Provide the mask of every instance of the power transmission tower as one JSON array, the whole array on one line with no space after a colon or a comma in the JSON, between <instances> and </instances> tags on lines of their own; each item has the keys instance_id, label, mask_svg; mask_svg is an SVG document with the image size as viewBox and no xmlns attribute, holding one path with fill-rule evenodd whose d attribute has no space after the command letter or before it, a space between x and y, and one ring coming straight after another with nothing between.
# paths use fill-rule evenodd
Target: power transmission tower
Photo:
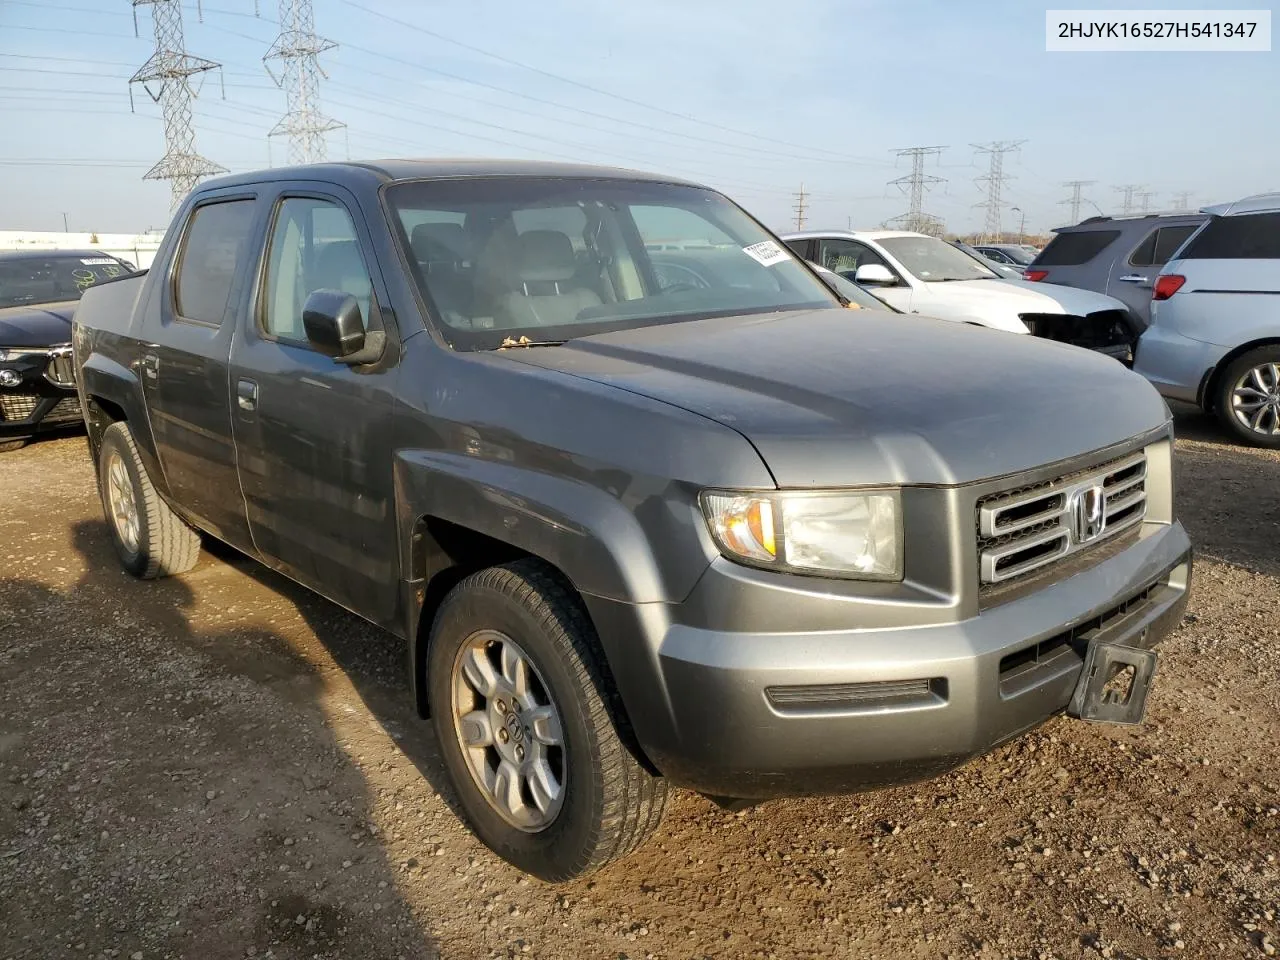
<instances>
[{"instance_id":1,"label":"power transmission tower","mask_svg":"<svg viewBox=\"0 0 1280 960\"><path fill-rule=\"evenodd\" d=\"M983 185L987 198L984 202L976 205L986 208L986 216L983 230L983 239L989 242L998 242L1002 239L1001 212L1004 205L1001 198L1003 184L1012 177L1003 172L1003 160L1005 154L1018 150L1025 140L1016 141L997 141L985 144L972 144L976 152L990 154L989 173L976 179L976 183Z\"/></svg>"},{"instance_id":2,"label":"power transmission tower","mask_svg":"<svg viewBox=\"0 0 1280 960\"><path fill-rule=\"evenodd\" d=\"M1192 194L1190 191L1183 191L1173 195L1172 204L1172 210L1175 212L1190 212L1192 209L1190 202Z\"/></svg>"},{"instance_id":3,"label":"power transmission tower","mask_svg":"<svg viewBox=\"0 0 1280 960\"><path fill-rule=\"evenodd\" d=\"M133 84L141 84L153 101L160 104L164 123L165 153L162 159L143 175L144 179L169 180L171 184L171 210L175 209L202 178L227 170L197 154L192 119L192 100L196 97L188 78L222 67L219 63L188 54L185 49L180 0L132 0L137 34L137 6L151 5L155 42L155 52L129 80L131 104Z\"/></svg>"},{"instance_id":4,"label":"power transmission tower","mask_svg":"<svg viewBox=\"0 0 1280 960\"><path fill-rule=\"evenodd\" d=\"M943 220L923 211L923 200L927 188L946 181L942 178L924 173L925 159L932 154L940 155L944 146L923 146L894 150L897 157L911 157L912 172L888 182L899 187L909 197L909 211L885 222L901 229L937 236L943 232Z\"/></svg>"},{"instance_id":5,"label":"power transmission tower","mask_svg":"<svg viewBox=\"0 0 1280 960\"><path fill-rule=\"evenodd\" d=\"M1072 194L1070 198L1058 202L1062 204L1070 204L1070 223L1074 225L1080 221L1080 209L1084 202L1093 202L1082 196L1083 188L1095 184L1094 180L1075 180L1065 182L1061 185L1072 188Z\"/></svg>"},{"instance_id":6,"label":"power transmission tower","mask_svg":"<svg viewBox=\"0 0 1280 960\"><path fill-rule=\"evenodd\" d=\"M795 229L798 231L803 230L806 220L807 203L806 202L809 195L805 190L803 183L801 183L799 191L794 195L796 202L793 207L795 214Z\"/></svg>"},{"instance_id":7,"label":"power transmission tower","mask_svg":"<svg viewBox=\"0 0 1280 960\"><path fill-rule=\"evenodd\" d=\"M1147 215L1150 211L1152 199L1158 195L1156 191L1139 191L1138 196L1140 203L1140 214Z\"/></svg>"},{"instance_id":8,"label":"power transmission tower","mask_svg":"<svg viewBox=\"0 0 1280 960\"><path fill-rule=\"evenodd\" d=\"M1112 188L1123 195L1121 214L1126 216L1132 214L1135 205L1134 204L1135 197L1143 188L1143 184L1126 184Z\"/></svg>"},{"instance_id":9,"label":"power transmission tower","mask_svg":"<svg viewBox=\"0 0 1280 960\"><path fill-rule=\"evenodd\" d=\"M270 132L268 136L287 135L289 161L296 165L326 160L325 133L346 126L324 115L319 108L318 78L325 75L318 62L319 54L335 48L338 44L315 35L312 0L280 0L279 9L281 32L263 58L268 74L286 92L287 112ZM271 69L271 60L281 61L281 75L277 76Z\"/></svg>"}]
</instances>

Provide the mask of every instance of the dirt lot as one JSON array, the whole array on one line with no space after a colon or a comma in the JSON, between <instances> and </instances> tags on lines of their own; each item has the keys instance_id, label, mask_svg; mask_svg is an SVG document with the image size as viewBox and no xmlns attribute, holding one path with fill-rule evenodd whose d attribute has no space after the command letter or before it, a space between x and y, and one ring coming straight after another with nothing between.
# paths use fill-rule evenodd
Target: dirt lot
<instances>
[{"instance_id":1,"label":"dirt lot","mask_svg":"<svg viewBox=\"0 0 1280 960\"><path fill-rule=\"evenodd\" d=\"M628 861L590 879L555 888L524 879L472 840L452 811L430 731L409 709L398 642L226 549L207 550L194 572L168 582L138 583L119 571L107 539L81 437L41 442L0 461L0 958L298 958L669 957L1014 958L1259 957L1280 951L1280 456L1228 446L1203 417L1183 415L1177 456L1181 511L1199 550L1194 599L1183 629L1166 643L1147 723L1139 728L1097 727L1061 719L937 782L855 797L779 802L728 815L695 795L681 795L656 840Z\"/></svg>"}]
</instances>

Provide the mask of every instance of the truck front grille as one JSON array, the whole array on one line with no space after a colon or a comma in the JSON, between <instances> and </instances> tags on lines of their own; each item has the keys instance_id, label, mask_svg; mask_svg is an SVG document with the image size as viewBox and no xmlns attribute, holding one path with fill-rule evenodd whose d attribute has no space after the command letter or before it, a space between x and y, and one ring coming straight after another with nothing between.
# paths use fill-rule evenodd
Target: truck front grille
<instances>
[{"instance_id":1,"label":"truck front grille","mask_svg":"<svg viewBox=\"0 0 1280 960\"><path fill-rule=\"evenodd\" d=\"M977 503L978 558L981 582L985 587L1029 575L1140 523L1146 514L1146 454L1140 452L1051 481L984 496Z\"/></svg>"}]
</instances>

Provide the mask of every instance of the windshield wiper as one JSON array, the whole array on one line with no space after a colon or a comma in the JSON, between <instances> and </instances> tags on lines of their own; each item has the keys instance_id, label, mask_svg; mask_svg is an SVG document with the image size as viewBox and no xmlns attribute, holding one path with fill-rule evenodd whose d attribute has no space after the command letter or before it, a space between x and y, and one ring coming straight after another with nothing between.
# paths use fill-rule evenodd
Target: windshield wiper
<instances>
[{"instance_id":1,"label":"windshield wiper","mask_svg":"<svg viewBox=\"0 0 1280 960\"><path fill-rule=\"evenodd\" d=\"M497 349L502 349L518 347L541 347L558 346L562 345L567 341L561 340L555 340L539 341L531 340L526 336L522 336L517 339L508 336L501 343Z\"/></svg>"}]
</instances>

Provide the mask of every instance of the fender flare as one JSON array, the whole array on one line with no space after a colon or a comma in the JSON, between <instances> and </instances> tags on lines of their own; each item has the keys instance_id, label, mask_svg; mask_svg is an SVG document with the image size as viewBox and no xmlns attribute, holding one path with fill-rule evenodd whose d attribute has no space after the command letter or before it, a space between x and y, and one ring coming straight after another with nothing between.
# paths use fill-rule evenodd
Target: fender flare
<instances>
[{"instance_id":1,"label":"fender flare","mask_svg":"<svg viewBox=\"0 0 1280 960\"><path fill-rule=\"evenodd\" d=\"M84 404L90 444L96 456L102 435L112 421L92 416L90 404L96 401L105 401L120 411L129 424L130 430L153 483L163 495L168 495L167 484L159 467L155 443L145 405L142 386L135 372L120 362L95 351L89 355L78 371L77 388Z\"/></svg>"}]
</instances>

